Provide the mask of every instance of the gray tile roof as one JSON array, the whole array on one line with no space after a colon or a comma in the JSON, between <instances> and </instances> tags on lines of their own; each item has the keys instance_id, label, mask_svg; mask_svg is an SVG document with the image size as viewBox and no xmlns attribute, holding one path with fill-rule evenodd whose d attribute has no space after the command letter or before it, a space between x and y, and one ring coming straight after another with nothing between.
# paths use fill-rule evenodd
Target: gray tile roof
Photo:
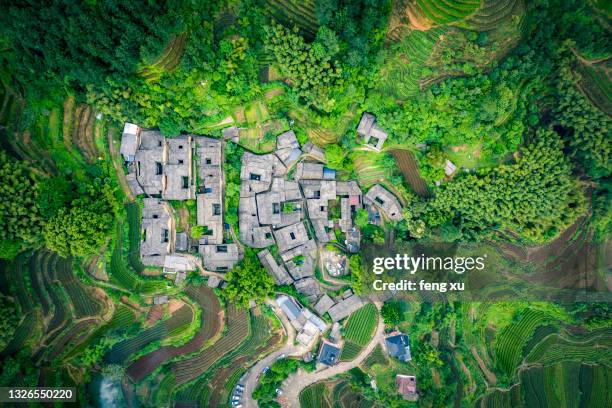
<instances>
[{"instance_id":1,"label":"gray tile roof","mask_svg":"<svg viewBox=\"0 0 612 408\"><path fill-rule=\"evenodd\" d=\"M246 245L255 248L264 248L274 244L275 242L270 226L260 226L257 211L256 199L255 195L250 197L241 197L239 201L239 224L240 240Z\"/></svg>"},{"instance_id":2,"label":"gray tile roof","mask_svg":"<svg viewBox=\"0 0 612 408\"><path fill-rule=\"evenodd\" d=\"M319 162L324 162L326 161L325 157L325 153L324 150L314 145L312 142L308 141L309 142L306 142L303 148L304 152L316 160L321 161Z\"/></svg>"},{"instance_id":3,"label":"gray tile roof","mask_svg":"<svg viewBox=\"0 0 612 408\"><path fill-rule=\"evenodd\" d=\"M154 266L163 266L165 257L171 250L174 239L174 232L173 223L166 205L163 201L155 198L146 198L143 200L144 206L142 213L142 241L140 247L140 253L143 264Z\"/></svg>"},{"instance_id":4,"label":"gray tile roof","mask_svg":"<svg viewBox=\"0 0 612 408\"><path fill-rule=\"evenodd\" d=\"M136 178L136 174L134 173L128 173L126 176L127 183L130 190L133 194L135 196L137 196L141 194L144 194L144 191L138 182Z\"/></svg>"},{"instance_id":5,"label":"gray tile roof","mask_svg":"<svg viewBox=\"0 0 612 408\"><path fill-rule=\"evenodd\" d=\"M177 254L169 254L165 256L164 263L164 273L176 273L180 271L191 271L195 270L195 266L191 259L185 256Z\"/></svg>"},{"instance_id":6,"label":"gray tile roof","mask_svg":"<svg viewBox=\"0 0 612 408\"><path fill-rule=\"evenodd\" d=\"M313 258L316 257L316 252L317 248L316 244L314 240L311 239L307 241L302 245L298 246L287 251L281 253L280 255L284 262L287 262L292 259L296 257L301 255L306 257L307 255Z\"/></svg>"},{"instance_id":7,"label":"gray tile roof","mask_svg":"<svg viewBox=\"0 0 612 408\"><path fill-rule=\"evenodd\" d=\"M314 275L315 263L315 259L309 255L305 255L303 260L299 262L292 260L286 261L286 267L293 279L297 280L312 276Z\"/></svg>"},{"instance_id":8,"label":"gray tile roof","mask_svg":"<svg viewBox=\"0 0 612 408\"><path fill-rule=\"evenodd\" d=\"M302 154L299 143L292 129L281 134L277 138L277 147L275 153L285 166L289 167L295 163Z\"/></svg>"},{"instance_id":9,"label":"gray tile roof","mask_svg":"<svg viewBox=\"0 0 612 408\"><path fill-rule=\"evenodd\" d=\"M133 161L139 144L139 134L140 130L137 125L130 123L125 123L121 141L120 151L125 161Z\"/></svg>"},{"instance_id":10,"label":"gray tile roof","mask_svg":"<svg viewBox=\"0 0 612 408\"><path fill-rule=\"evenodd\" d=\"M347 317L355 311L364 305L364 303L359 296L353 295L336 304L327 311L333 322L339 321Z\"/></svg>"},{"instance_id":11,"label":"gray tile roof","mask_svg":"<svg viewBox=\"0 0 612 408\"><path fill-rule=\"evenodd\" d=\"M391 193L380 185L376 184L368 191L364 197L364 203L378 207L388 218L394 221L398 221L403 218L402 207L398 199Z\"/></svg>"},{"instance_id":12,"label":"gray tile roof","mask_svg":"<svg viewBox=\"0 0 612 408\"><path fill-rule=\"evenodd\" d=\"M300 222L284 227L273 232L275 238L280 252L284 252L299 246L307 242L309 238L308 239L308 234L303 222Z\"/></svg>"},{"instance_id":13,"label":"gray tile roof","mask_svg":"<svg viewBox=\"0 0 612 408\"><path fill-rule=\"evenodd\" d=\"M169 200L183 200L195 198L195 189L192 171L192 153L191 144L192 138L189 136L179 136L175 138L166 138L167 148L167 159L164 167L165 187L163 194L163 198Z\"/></svg>"},{"instance_id":14,"label":"gray tile roof","mask_svg":"<svg viewBox=\"0 0 612 408\"><path fill-rule=\"evenodd\" d=\"M164 160L165 141L163 136L159 131L149 130L143 130L140 132L141 140L141 144L135 155L136 179L146 194L153 196L160 196L163 194Z\"/></svg>"},{"instance_id":15,"label":"gray tile roof","mask_svg":"<svg viewBox=\"0 0 612 408\"><path fill-rule=\"evenodd\" d=\"M274 280L277 285L288 285L293 283L293 280L286 270L284 266L280 266L276 261L268 249L259 252L258 256L263 265L268 271L272 276Z\"/></svg>"},{"instance_id":16,"label":"gray tile roof","mask_svg":"<svg viewBox=\"0 0 612 408\"><path fill-rule=\"evenodd\" d=\"M324 294L317 302L314 307L314 310L321 316L322 316L334 305L334 301L326 294Z\"/></svg>"},{"instance_id":17,"label":"gray tile roof","mask_svg":"<svg viewBox=\"0 0 612 408\"><path fill-rule=\"evenodd\" d=\"M362 136L364 137L368 135L375 121L375 116L369 113L365 112L364 112L361 118L357 128L357 133Z\"/></svg>"},{"instance_id":18,"label":"gray tile roof","mask_svg":"<svg viewBox=\"0 0 612 408\"><path fill-rule=\"evenodd\" d=\"M294 175L294 180L311 179L316 179L318 180L323 179L323 170L324 166L320 163L305 162L301 162L297 164L296 169Z\"/></svg>"},{"instance_id":19,"label":"gray tile roof","mask_svg":"<svg viewBox=\"0 0 612 408\"><path fill-rule=\"evenodd\" d=\"M199 252L203 257L203 262L204 268L208 270L222 272L231 270L242 258L243 254L241 253L237 244L225 244L215 245L199 244Z\"/></svg>"},{"instance_id":20,"label":"gray tile roof","mask_svg":"<svg viewBox=\"0 0 612 408\"><path fill-rule=\"evenodd\" d=\"M364 138L364 143L371 146L377 150L381 150L385 141L388 136L386 132L375 123L375 119L374 115L366 112L362 116L357 128L357 133Z\"/></svg>"},{"instance_id":21,"label":"gray tile roof","mask_svg":"<svg viewBox=\"0 0 612 408\"><path fill-rule=\"evenodd\" d=\"M373 147L377 150L381 150L385 142L389 135L381 128L376 124L374 124L371 129L369 134L365 138L365 143Z\"/></svg>"},{"instance_id":22,"label":"gray tile roof","mask_svg":"<svg viewBox=\"0 0 612 408\"><path fill-rule=\"evenodd\" d=\"M324 243L336 240L336 237L333 228L329 228L329 222L326 217L325 219L311 219L311 223L315 232L315 235L318 241Z\"/></svg>"},{"instance_id":23,"label":"gray tile roof","mask_svg":"<svg viewBox=\"0 0 612 408\"><path fill-rule=\"evenodd\" d=\"M289 130L281 134L277 138L277 149L292 148L300 148L300 145L293 130Z\"/></svg>"},{"instance_id":24,"label":"gray tile roof","mask_svg":"<svg viewBox=\"0 0 612 408\"><path fill-rule=\"evenodd\" d=\"M297 304L293 299L284 295L282 295L277 298L276 302L290 320L297 320L300 316L302 312L301 308Z\"/></svg>"},{"instance_id":25,"label":"gray tile roof","mask_svg":"<svg viewBox=\"0 0 612 408\"><path fill-rule=\"evenodd\" d=\"M247 196L255 195L256 193L263 192L268 190L272 181L272 176L283 176L286 172L286 167L280 161L277 156L273 154L257 155L249 152L245 152L242 157L241 176L242 184L248 186L241 194Z\"/></svg>"},{"instance_id":26,"label":"gray tile roof","mask_svg":"<svg viewBox=\"0 0 612 408\"><path fill-rule=\"evenodd\" d=\"M318 298L321 293L320 287L317 281L316 281L311 277L308 277L301 279L294 282L294 286L298 292L306 296L312 304Z\"/></svg>"}]
</instances>

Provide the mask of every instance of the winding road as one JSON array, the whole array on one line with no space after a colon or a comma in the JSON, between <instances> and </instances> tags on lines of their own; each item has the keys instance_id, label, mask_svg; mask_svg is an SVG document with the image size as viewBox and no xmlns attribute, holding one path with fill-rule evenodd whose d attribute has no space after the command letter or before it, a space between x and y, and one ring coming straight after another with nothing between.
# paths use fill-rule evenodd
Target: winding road
<instances>
[{"instance_id":1,"label":"winding road","mask_svg":"<svg viewBox=\"0 0 612 408\"><path fill-rule=\"evenodd\" d=\"M259 376L262 372L264 368L269 366L275 362L283 354L287 356L298 356L303 354L308 350L300 345L295 345L296 331L287 318L277 305L273 301L269 300L265 302L273 309L283 326L287 335L287 339L284 346L268 355L251 367L242 380L245 389L243 406L246 408L255 408L259 405L252 397L252 393L258 384Z\"/></svg>"},{"instance_id":2,"label":"winding road","mask_svg":"<svg viewBox=\"0 0 612 408\"><path fill-rule=\"evenodd\" d=\"M298 372L291 375L285 380L282 387L284 391L283 398L288 401L288 406L295 408L299 408L299 396L302 390L308 386L317 382L336 376L360 365L374 349L384 338L384 322L379 315L378 325L370 343L364 348L354 360L346 362L341 362L331 367L310 373L307 373L300 369ZM380 304L376 303L377 308L380 308Z\"/></svg>"}]
</instances>

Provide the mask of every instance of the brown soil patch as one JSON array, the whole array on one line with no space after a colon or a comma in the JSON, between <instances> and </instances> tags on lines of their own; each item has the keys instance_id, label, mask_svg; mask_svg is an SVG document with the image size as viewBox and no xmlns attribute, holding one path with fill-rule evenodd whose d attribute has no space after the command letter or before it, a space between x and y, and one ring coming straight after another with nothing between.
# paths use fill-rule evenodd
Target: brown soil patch
<instances>
[{"instance_id":1,"label":"brown soil patch","mask_svg":"<svg viewBox=\"0 0 612 408\"><path fill-rule=\"evenodd\" d=\"M164 314L164 306L162 305L155 305L150 308L150 309L145 321L144 324L148 327L152 326L155 323L163 318Z\"/></svg>"},{"instance_id":2,"label":"brown soil patch","mask_svg":"<svg viewBox=\"0 0 612 408\"><path fill-rule=\"evenodd\" d=\"M420 175L417 162L412 152L405 150L393 150L390 152L393 156L398 166L404 177L415 193L421 196L429 196L430 193L426 183Z\"/></svg>"},{"instance_id":3,"label":"brown soil patch","mask_svg":"<svg viewBox=\"0 0 612 408\"><path fill-rule=\"evenodd\" d=\"M158 276L162 275L162 271L160 269L150 268L145 268L142 273L142 275L147 276Z\"/></svg>"},{"instance_id":4,"label":"brown soil patch","mask_svg":"<svg viewBox=\"0 0 612 408\"><path fill-rule=\"evenodd\" d=\"M431 369L432 379L436 388L440 389L442 385L441 382L440 375L436 369L432 367Z\"/></svg>"},{"instance_id":5,"label":"brown soil patch","mask_svg":"<svg viewBox=\"0 0 612 408\"><path fill-rule=\"evenodd\" d=\"M456 360L459 362L459 365L461 369L468 379L469 383L469 388L468 392L469 394L473 393L476 389L476 384L474 383L472 375L470 371L467 367L464 362L463 357L460 353L455 353Z\"/></svg>"},{"instance_id":6,"label":"brown soil patch","mask_svg":"<svg viewBox=\"0 0 612 408\"><path fill-rule=\"evenodd\" d=\"M168 312L172 314L173 313L182 307L185 303L183 300L179 299L171 299L168 304Z\"/></svg>"},{"instance_id":7,"label":"brown soil patch","mask_svg":"<svg viewBox=\"0 0 612 408\"><path fill-rule=\"evenodd\" d=\"M132 301L126 296L122 296L119 300L127 306L139 312L147 311L146 310L146 309L142 307L137 303Z\"/></svg>"},{"instance_id":8,"label":"brown soil patch","mask_svg":"<svg viewBox=\"0 0 612 408\"><path fill-rule=\"evenodd\" d=\"M497 383L497 379L494 373L490 371L478 353L475 347L473 345L471 348L471 352L473 356L476 360L478 364L479 367L485 376L486 379L489 384L489 386L495 385Z\"/></svg>"},{"instance_id":9,"label":"brown soil patch","mask_svg":"<svg viewBox=\"0 0 612 408\"><path fill-rule=\"evenodd\" d=\"M143 356L130 365L126 371L130 378L137 382L141 381L158 367L164 364L171 359L179 355L193 353L201 349L209 340L218 336L223 326L223 313L218 299L212 290L204 285L196 288L190 286L187 290L187 294L195 300L202 309L200 330L188 342L181 346L163 346L150 353Z\"/></svg>"},{"instance_id":10,"label":"brown soil patch","mask_svg":"<svg viewBox=\"0 0 612 408\"><path fill-rule=\"evenodd\" d=\"M406 13L409 21L409 25L412 29L417 30L424 31L428 30L432 27L433 23L428 19L413 9L414 5L410 4L406 9Z\"/></svg>"},{"instance_id":11,"label":"brown soil patch","mask_svg":"<svg viewBox=\"0 0 612 408\"><path fill-rule=\"evenodd\" d=\"M185 233L190 234L189 214L189 210L187 208L183 207L178 209L179 221L181 227Z\"/></svg>"},{"instance_id":12,"label":"brown soil patch","mask_svg":"<svg viewBox=\"0 0 612 408\"><path fill-rule=\"evenodd\" d=\"M438 348L439 346L439 333L437 330L433 329L431 333L431 341L432 345L434 348Z\"/></svg>"},{"instance_id":13,"label":"brown soil patch","mask_svg":"<svg viewBox=\"0 0 612 408\"><path fill-rule=\"evenodd\" d=\"M233 116L236 122L239 123L244 123L246 120L244 107L241 107L234 111Z\"/></svg>"},{"instance_id":14,"label":"brown soil patch","mask_svg":"<svg viewBox=\"0 0 612 408\"><path fill-rule=\"evenodd\" d=\"M265 92L265 98L269 100L275 97L284 93L284 89L280 88L275 88Z\"/></svg>"},{"instance_id":15,"label":"brown soil patch","mask_svg":"<svg viewBox=\"0 0 612 408\"><path fill-rule=\"evenodd\" d=\"M110 299L104 290L98 287L87 287L91 289L93 297L98 299L105 305L104 312L101 316L102 320L108 321L111 319L115 311L115 306L114 302Z\"/></svg>"}]
</instances>

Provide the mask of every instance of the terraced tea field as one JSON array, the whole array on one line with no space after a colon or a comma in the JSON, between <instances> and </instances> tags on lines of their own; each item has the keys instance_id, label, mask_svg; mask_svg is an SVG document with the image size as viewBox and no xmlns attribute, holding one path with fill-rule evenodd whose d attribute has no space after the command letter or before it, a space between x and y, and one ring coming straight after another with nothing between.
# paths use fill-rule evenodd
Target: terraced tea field
<instances>
[{"instance_id":1,"label":"terraced tea field","mask_svg":"<svg viewBox=\"0 0 612 408\"><path fill-rule=\"evenodd\" d=\"M517 15L521 13L523 4L522 5L523 0L482 0L482 6L466 19L466 22L470 28L479 31L489 31L494 30L514 15Z\"/></svg>"},{"instance_id":2,"label":"terraced tea field","mask_svg":"<svg viewBox=\"0 0 612 408\"><path fill-rule=\"evenodd\" d=\"M227 330L222 337L209 347L204 349L201 353L187 359L176 362L172 367L172 371L178 385L184 384L195 379L206 371L217 361L240 345L247 337L251 329L248 315L246 311L231 305L227 308L226 323Z\"/></svg>"},{"instance_id":3,"label":"terraced tea field","mask_svg":"<svg viewBox=\"0 0 612 408\"><path fill-rule=\"evenodd\" d=\"M135 382L139 382L156 369L171 359L181 355L193 353L201 349L204 344L209 340L215 337L220 331L222 326L221 315L221 306L216 296L212 290L206 286L202 285L197 287L189 286L186 291L190 298L194 299L201 310L201 322L200 329L188 342L181 346L163 346L150 353L143 356L134 362L127 368L126 372Z\"/></svg>"},{"instance_id":4,"label":"terraced tea field","mask_svg":"<svg viewBox=\"0 0 612 408\"><path fill-rule=\"evenodd\" d=\"M265 0L266 8L278 22L290 28L297 26L304 37L311 40L315 38L318 27L315 9L315 0L306 0L302 1L290 0Z\"/></svg>"},{"instance_id":5,"label":"terraced tea field","mask_svg":"<svg viewBox=\"0 0 612 408\"><path fill-rule=\"evenodd\" d=\"M369 303L364 306L349 316L345 326L345 331L344 335L345 343L341 355L341 360L346 361L353 360L370 340L378 322L378 311L373 303Z\"/></svg>"},{"instance_id":6,"label":"terraced tea field","mask_svg":"<svg viewBox=\"0 0 612 408\"><path fill-rule=\"evenodd\" d=\"M416 5L420 13L435 24L446 24L462 20L474 13L480 6L481 0L416 0Z\"/></svg>"}]
</instances>

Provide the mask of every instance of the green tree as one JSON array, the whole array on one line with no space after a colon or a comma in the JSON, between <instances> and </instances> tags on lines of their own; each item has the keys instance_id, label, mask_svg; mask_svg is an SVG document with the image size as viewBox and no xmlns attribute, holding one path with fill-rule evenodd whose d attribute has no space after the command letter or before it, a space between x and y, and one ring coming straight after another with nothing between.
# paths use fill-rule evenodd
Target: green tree
<instances>
[{"instance_id":1,"label":"green tree","mask_svg":"<svg viewBox=\"0 0 612 408\"><path fill-rule=\"evenodd\" d=\"M83 91L90 84L104 85L108 75L120 79L134 75L139 63L144 59L150 59L159 55L172 34L178 30L183 19L177 15L184 2L159 2L114 0L108 1L32 0L27 2L13 2L5 7L0 16L0 34L9 40L15 53L14 71L23 86L34 84L41 89L49 88L46 80L59 87L67 83Z\"/></svg>"},{"instance_id":2,"label":"green tree","mask_svg":"<svg viewBox=\"0 0 612 408\"><path fill-rule=\"evenodd\" d=\"M384 321L387 326L393 326L398 325L401 321L401 304L397 301L389 301L384 303L381 309L381 315Z\"/></svg>"},{"instance_id":3,"label":"green tree","mask_svg":"<svg viewBox=\"0 0 612 408\"><path fill-rule=\"evenodd\" d=\"M4 255L10 256L21 243L33 244L40 238L42 219L36 203L36 184L31 174L24 163L13 160L4 151L0 151L0 240Z\"/></svg>"},{"instance_id":4,"label":"green tree","mask_svg":"<svg viewBox=\"0 0 612 408\"><path fill-rule=\"evenodd\" d=\"M243 260L229 272L226 275L227 285L222 293L228 301L233 302L243 307L247 307L250 300L254 300L259 303L263 301L272 294L274 283L272 278L258 260L256 254L251 249L247 249Z\"/></svg>"},{"instance_id":5,"label":"green tree","mask_svg":"<svg viewBox=\"0 0 612 408\"><path fill-rule=\"evenodd\" d=\"M67 205L74 198L74 194L71 183L66 178L60 177L52 177L40 181L37 186L37 204L42 217L49 218L55 215L59 210Z\"/></svg>"},{"instance_id":6,"label":"green tree","mask_svg":"<svg viewBox=\"0 0 612 408\"><path fill-rule=\"evenodd\" d=\"M44 236L46 247L64 257L75 256L85 256L98 252L105 242L112 229L118 205L114 195L114 188L107 184L99 185L95 184L87 187L88 192L83 194L83 197L73 201L70 208L66 207L61 208L44 226Z\"/></svg>"},{"instance_id":7,"label":"green tree","mask_svg":"<svg viewBox=\"0 0 612 408\"><path fill-rule=\"evenodd\" d=\"M609 116L599 110L577 89L581 78L571 67L571 59L567 57L562 61L556 86L557 90L558 102L554 106L554 116L557 123L564 128L565 137L568 141L573 153L587 170L592 177L605 177L612 174L612 121Z\"/></svg>"},{"instance_id":8,"label":"green tree","mask_svg":"<svg viewBox=\"0 0 612 408\"><path fill-rule=\"evenodd\" d=\"M281 387L283 381L293 372L297 371L299 364L298 360L293 359L283 358L273 363L265 374L261 378L257 387L253 393L253 398L257 400L259 405L262 406L268 407L281 406L275 401L276 395L276 389Z\"/></svg>"},{"instance_id":9,"label":"green tree","mask_svg":"<svg viewBox=\"0 0 612 408\"><path fill-rule=\"evenodd\" d=\"M321 110L329 112L334 102L330 95L333 88L341 82L342 69L339 63L332 59L335 51L325 48L332 43L325 36L325 42L321 39L311 44L306 43L298 33L298 29L289 30L279 24L265 27L267 35L266 40L266 47L274 56L277 64L282 72L291 83L297 94L309 104Z\"/></svg>"},{"instance_id":10,"label":"green tree","mask_svg":"<svg viewBox=\"0 0 612 408\"><path fill-rule=\"evenodd\" d=\"M8 300L4 295L0 295L0 351L4 349L13 336L15 330L18 324L20 319L15 308L13 303Z\"/></svg>"},{"instance_id":11,"label":"green tree","mask_svg":"<svg viewBox=\"0 0 612 408\"><path fill-rule=\"evenodd\" d=\"M507 164L475 174L462 174L443 186L433 200L429 203L425 217L431 226L439 226L457 217L461 217L465 224L474 225L481 229L507 229L519 234L527 241L541 243L557 236L559 232L570 225L587 210L585 200L580 184L572 175L572 167L570 161L563 153L563 145L558 135L552 130L540 130L532 143L522 149L515 163Z\"/></svg>"},{"instance_id":12,"label":"green tree","mask_svg":"<svg viewBox=\"0 0 612 408\"><path fill-rule=\"evenodd\" d=\"M351 275L351 286L354 292L359 295L363 293L364 285L364 273L362 265L362 260L360 254L355 254L350 257L349 262L349 267Z\"/></svg>"},{"instance_id":13,"label":"green tree","mask_svg":"<svg viewBox=\"0 0 612 408\"><path fill-rule=\"evenodd\" d=\"M381 228L377 228L373 231L372 238L372 242L378 245L383 245L385 242L385 236L384 232Z\"/></svg>"},{"instance_id":14,"label":"green tree","mask_svg":"<svg viewBox=\"0 0 612 408\"><path fill-rule=\"evenodd\" d=\"M344 169L345 167L346 154L340 145L336 144L329 144L325 149L325 157L327 164L330 168L337 169Z\"/></svg>"},{"instance_id":15,"label":"green tree","mask_svg":"<svg viewBox=\"0 0 612 408\"><path fill-rule=\"evenodd\" d=\"M355 215L355 225L361 229L366 228L368 225L368 220L369 216L367 210L362 208L362 209L357 210L356 214Z\"/></svg>"}]
</instances>

